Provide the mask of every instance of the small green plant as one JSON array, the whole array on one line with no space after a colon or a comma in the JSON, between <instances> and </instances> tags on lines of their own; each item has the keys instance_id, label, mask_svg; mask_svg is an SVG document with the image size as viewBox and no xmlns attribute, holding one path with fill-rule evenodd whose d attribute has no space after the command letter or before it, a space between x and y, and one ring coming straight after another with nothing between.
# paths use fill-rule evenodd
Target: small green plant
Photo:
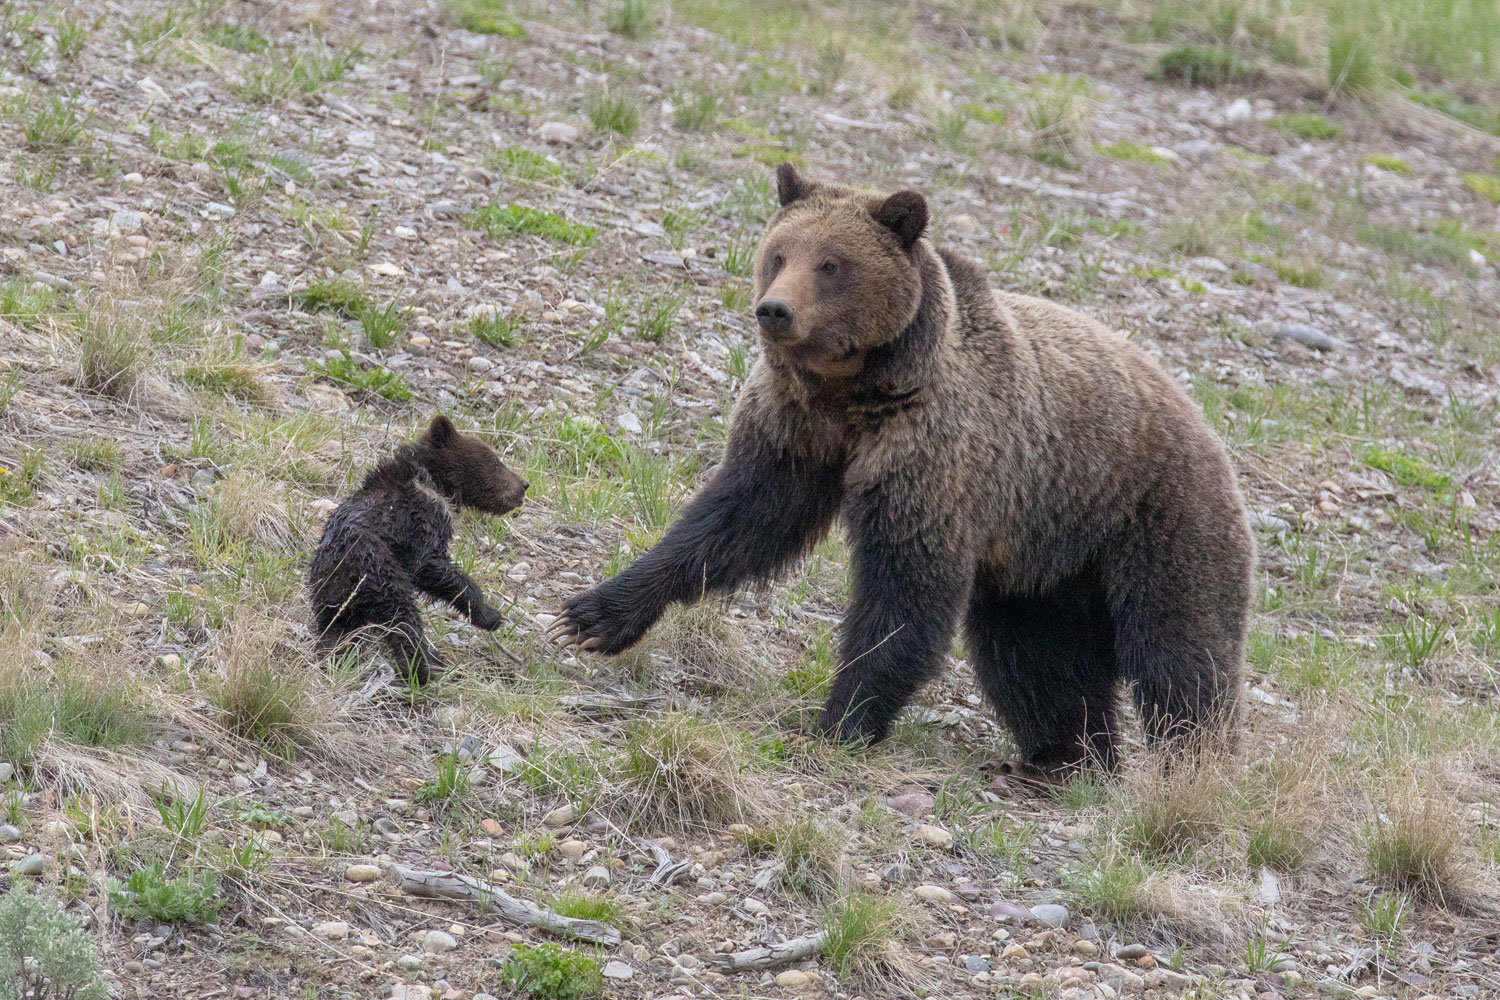
<instances>
[{"instance_id":1,"label":"small green plant","mask_svg":"<svg viewBox=\"0 0 1500 1000\"><path fill-rule=\"evenodd\" d=\"M17 885L0 898L0 997L42 1000L106 1000L110 996L108 985L102 976L92 936L51 897Z\"/></svg>"},{"instance_id":2,"label":"small green plant","mask_svg":"<svg viewBox=\"0 0 1500 1000\"><path fill-rule=\"evenodd\" d=\"M74 62L81 55L87 41L88 27L79 21L65 19L57 22L57 49L59 57L65 61Z\"/></svg>"},{"instance_id":3,"label":"small green plant","mask_svg":"<svg viewBox=\"0 0 1500 1000\"><path fill-rule=\"evenodd\" d=\"M69 442L66 452L69 461L74 467L84 471L109 471L119 469L123 461L123 452L118 443L110 438L81 438Z\"/></svg>"},{"instance_id":4,"label":"small green plant","mask_svg":"<svg viewBox=\"0 0 1500 1000\"><path fill-rule=\"evenodd\" d=\"M1395 155L1375 153L1371 153L1362 157L1361 162L1398 175L1407 176L1412 175L1412 169L1406 160Z\"/></svg>"},{"instance_id":5,"label":"small green plant","mask_svg":"<svg viewBox=\"0 0 1500 1000\"><path fill-rule=\"evenodd\" d=\"M651 29L650 6L649 0L610 0L606 13L606 26L611 32L633 38L641 38L646 36Z\"/></svg>"},{"instance_id":6,"label":"small green plant","mask_svg":"<svg viewBox=\"0 0 1500 1000\"><path fill-rule=\"evenodd\" d=\"M167 879L164 863L157 861L137 869L122 882L111 879L109 893L110 904L119 915L128 920L152 919L159 922L192 924L213 922L220 904L218 878L209 870Z\"/></svg>"},{"instance_id":7,"label":"small green plant","mask_svg":"<svg viewBox=\"0 0 1500 1000\"><path fill-rule=\"evenodd\" d=\"M1381 893L1360 904L1358 916L1361 927L1383 948L1390 948L1401 936L1409 906L1405 897L1399 894Z\"/></svg>"},{"instance_id":8,"label":"small green plant","mask_svg":"<svg viewBox=\"0 0 1500 1000\"><path fill-rule=\"evenodd\" d=\"M27 147L33 151L59 153L75 147L85 139L91 116L80 112L78 99L55 95L35 112L26 123L23 134Z\"/></svg>"},{"instance_id":9,"label":"small green plant","mask_svg":"<svg viewBox=\"0 0 1500 1000\"><path fill-rule=\"evenodd\" d=\"M516 332L524 325L524 318L515 315L505 316L497 312L477 314L469 320L468 331L476 339L492 347L499 348L507 348L513 346Z\"/></svg>"},{"instance_id":10,"label":"small green plant","mask_svg":"<svg viewBox=\"0 0 1500 1000\"><path fill-rule=\"evenodd\" d=\"M847 832L808 816L803 816L756 829L738 838L752 856L778 858L782 866L776 877L777 884L782 888L809 898L819 898L839 887L843 873L843 850Z\"/></svg>"},{"instance_id":11,"label":"small green plant","mask_svg":"<svg viewBox=\"0 0 1500 1000\"><path fill-rule=\"evenodd\" d=\"M526 30L509 15L507 0L459 0L452 6L461 26L468 31L514 39L526 38Z\"/></svg>"},{"instance_id":12,"label":"small green plant","mask_svg":"<svg viewBox=\"0 0 1500 1000\"><path fill-rule=\"evenodd\" d=\"M704 91L678 93L673 109L673 122L677 130L699 132L710 131L719 123L722 101L716 94Z\"/></svg>"},{"instance_id":13,"label":"small green plant","mask_svg":"<svg viewBox=\"0 0 1500 1000\"><path fill-rule=\"evenodd\" d=\"M630 918L630 906L621 900L605 896L593 895L577 892L571 892L551 897L547 902L548 908L559 914L576 919L591 920L617 926L628 922Z\"/></svg>"},{"instance_id":14,"label":"small green plant","mask_svg":"<svg viewBox=\"0 0 1500 1000\"><path fill-rule=\"evenodd\" d=\"M1396 661L1415 671L1421 671L1450 635L1446 618L1430 619L1418 614L1412 614L1405 618L1394 633L1389 633L1382 636L1383 643Z\"/></svg>"},{"instance_id":15,"label":"small green plant","mask_svg":"<svg viewBox=\"0 0 1500 1000\"><path fill-rule=\"evenodd\" d=\"M436 775L434 779L420 785L416 791L416 797L421 801L432 802L445 801L456 795L463 795L469 788L469 779L462 760L456 751L439 755L436 761Z\"/></svg>"},{"instance_id":16,"label":"small green plant","mask_svg":"<svg viewBox=\"0 0 1500 1000\"><path fill-rule=\"evenodd\" d=\"M1495 203L1500 204L1500 175L1490 174L1469 173L1464 175L1464 183L1470 190Z\"/></svg>"},{"instance_id":17,"label":"small green plant","mask_svg":"<svg viewBox=\"0 0 1500 1000\"><path fill-rule=\"evenodd\" d=\"M501 979L513 989L534 1000L581 1000L602 995L603 986L602 971L596 959L553 943L537 945L517 945L512 948L499 971Z\"/></svg>"},{"instance_id":18,"label":"small green plant","mask_svg":"<svg viewBox=\"0 0 1500 1000\"><path fill-rule=\"evenodd\" d=\"M515 234L526 234L578 246L592 246L597 240L597 230L592 226L571 222L552 212L515 204L503 206L491 204L471 212L466 221L470 227L484 231L492 240Z\"/></svg>"},{"instance_id":19,"label":"small green plant","mask_svg":"<svg viewBox=\"0 0 1500 1000\"><path fill-rule=\"evenodd\" d=\"M1247 847L1247 861L1252 866L1291 872L1300 868L1306 860L1310 847L1306 833L1283 818L1272 815L1259 822L1249 833Z\"/></svg>"},{"instance_id":20,"label":"small green plant","mask_svg":"<svg viewBox=\"0 0 1500 1000\"><path fill-rule=\"evenodd\" d=\"M1163 54L1158 61L1158 70L1163 79L1179 82L1187 86L1197 86L1211 88L1219 87L1242 77L1245 71L1234 52L1217 48L1190 45L1175 48Z\"/></svg>"},{"instance_id":21,"label":"small green plant","mask_svg":"<svg viewBox=\"0 0 1500 1000\"><path fill-rule=\"evenodd\" d=\"M206 39L212 43L221 47L248 54L258 54L266 52L271 45L263 35L251 28L237 23L229 22L209 27L204 34Z\"/></svg>"},{"instance_id":22,"label":"small green plant","mask_svg":"<svg viewBox=\"0 0 1500 1000\"><path fill-rule=\"evenodd\" d=\"M1116 159L1144 163L1158 167L1165 167L1169 165L1169 159L1148 147L1128 140L1121 140L1107 146L1096 145L1096 151Z\"/></svg>"},{"instance_id":23,"label":"small green plant","mask_svg":"<svg viewBox=\"0 0 1500 1000\"><path fill-rule=\"evenodd\" d=\"M520 146L509 146L489 152L485 159L486 166L512 177L524 180L544 180L561 176L564 169L549 157L532 151Z\"/></svg>"},{"instance_id":24,"label":"small green plant","mask_svg":"<svg viewBox=\"0 0 1500 1000\"><path fill-rule=\"evenodd\" d=\"M686 300L686 292L679 291L642 303L640 315L636 328L637 333L642 339L656 343L663 341L674 325L679 311Z\"/></svg>"},{"instance_id":25,"label":"small green plant","mask_svg":"<svg viewBox=\"0 0 1500 1000\"><path fill-rule=\"evenodd\" d=\"M352 391L367 395L376 395L393 402L404 402L412 399L412 392L401 375L397 372L381 367L366 367L357 362L346 352L341 352L341 356L321 362L313 362L308 365L309 372Z\"/></svg>"},{"instance_id":26,"label":"small green plant","mask_svg":"<svg viewBox=\"0 0 1500 1000\"><path fill-rule=\"evenodd\" d=\"M588 101L588 115L596 131L603 132L613 132L628 140L639 129L641 116L641 107L638 101L626 95L595 94Z\"/></svg>"},{"instance_id":27,"label":"small green plant","mask_svg":"<svg viewBox=\"0 0 1500 1000\"><path fill-rule=\"evenodd\" d=\"M1434 469L1422 458L1394 448L1378 445L1371 445L1365 449L1362 457L1367 465L1387 473L1401 486L1418 487L1438 493L1447 493L1453 489L1452 478L1446 473Z\"/></svg>"},{"instance_id":28,"label":"small green plant","mask_svg":"<svg viewBox=\"0 0 1500 1000\"><path fill-rule=\"evenodd\" d=\"M1317 114L1303 113L1292 113L1273 117L1267 120L1266 125L1273 130L1293 135L1301 139L1310 141L1334 139L1341 137L1344 131L1343 127Z\"/></svg>"},{"instance_id":29,"label":"small green plant","mask_svg":"<svg viewBox=\"0 0 1500 1000\"><path fill-rule=\"evenodd\" d=\"M833 902L825 908L819 920L820 928L825 935L823 959L843 982L850 982L874 977L886 963L895 938L896 928L896 906L890 900L867 893L854 893Z\"/></svg>"},{"instance_id":30,"label":"small green plant","mask_svg":"<svg viewBox=\"0 0 1500 1000\"><path fill-rule=\"evenodd\" d=\"M209 694L209 700L218 711L222 722L228 730L263 747L267 752L284 759L292 758L307 732L311 707L305 683L299 673L249 635L233 638L226 647L224 674Z\"/></svg>"},{"instance_id":31,"label":"small green plant","mask_svg":"<svg viewBox=\"0 0 1500 1000\"><path fill-rule=\"evenodd\" d=\"M1384 803L1383 815L1377 818L1366 831L1367 859L1371 873L1396 892L1441 905L1448 905L1462 899L1458 850L1457 820L1442 803L1424 794L1413 784Z\"/></svg>"},{"instance_id":32,"label":"small green plant","mask_svg":"<svg viewBox=\"0 0 1500 1000\"><path fill-rule=\"evenodd\" d=\"M1341 29L1333 34L1328 43L1328 78L1330 94L1337 95L1342 94L1359 95L1371 92L1377 88L1378 80L1370 43L1366 36L1351 29Z\"/></svg>"},{"instance_id":33,"label":"small green plant","mask_svg":"<svg viewBox=\"0 0 1500 1000\"><path fill-rule=\"evenodd\" d=\"M1114 922L1125 923L1148 915L1151 908L1145 890L1151 872L1140 859L1115 849L1111 849L1094 860L1064 871L1063 886L1069 898L1082 909Z\"/></svg>"},{"instance_id":34,"label":"small green plant","mask_svg":"<svg viewBox=\"0 0 1500 1000\"><path fill-rule=\"evenodd\" d=\"M1268 934L1266 928L1262 926L1250 934L1245 941L1244 965L1245 971L1251 975L1265 975L1271 973L1279 962L1290 956L1289 942L1283 939L1277 939Z\"/></svg>"},{"instance_id":35,"label":"small green plant","mask_svg":"<svg viewBox=\"0 0 1500 1000\"><path fill-rule=\"evenodd\" d=\"M177 794L175 789L169 793L165 788L160 795L154 797L154 802L165 829L180 840L195 841L201 833L207 818L208 806L204 791L200 788L196 797L189 799Z\"/></svg>"},{"instance_id":36,"label":"small green plant","mask_svg":"<svg viewBox=\"0 0 1500 1000\"><path fill-rule=\"evenodd\" d=\"M364 311L374 306L358 286L343 280L316 280L292 295L292 302L298 308L308 312L330 312L352 319L358 319Z\"/></svg>"},{"instance_id":37,"label":"small green plant","mask_svg":"<svg viewBox=\"0 0 1500 1000\"><path fill-rule=\"evenodd\" d=\"M371 346L378 349L387 348L393 344L405 328L407 310L400 308L394 300L380 308L370 304L361 310L358 317L366 339Z\"/></svg>"},{"instance_id":38,"label":"small green plant","mask_svg":"<svg viewBox=\"0 0 1500 1000\"><path fill-rule=\"evenodd\" d=\"M11 404L16 396L24 385L21 378L21 371L19 366L12 366L8 375L0 384L0 417L7 415Z\"/></svg>"}]
</instances>

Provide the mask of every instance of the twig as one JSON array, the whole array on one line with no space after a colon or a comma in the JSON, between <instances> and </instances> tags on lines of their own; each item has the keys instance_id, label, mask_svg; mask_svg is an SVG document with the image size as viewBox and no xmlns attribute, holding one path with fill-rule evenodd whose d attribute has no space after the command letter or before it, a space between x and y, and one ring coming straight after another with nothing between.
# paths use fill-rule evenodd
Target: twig
<instances>
[{"instance_id":1,"label":"twig","mask_svg":"<svg viewBox=\"0 0 1500 1000\"><path fill-rule=\"evenodd\" d=\"M731 953L714 954L709 957L709 963L722 972L737 972L767 969L801 960L822 951L826 943L827 934L821 931L811 935L791 939L773 945Z\"/></svg>"},{"instance_id":2,"label":"twig","mask_svg":"<svg viewBox=\"0 0 1500 1000\"><path fill-rule=\"evenodd\" d=\"M417 870L393 865L392 872L400 889L418 897L478 902L493 907L501 917L519 925L534 927L545 932L610 946L620 944L621 932L613 926L599 921L567 917L517 899L492 884L473 877L446 872Z\"/></svg>"}]
</instances>

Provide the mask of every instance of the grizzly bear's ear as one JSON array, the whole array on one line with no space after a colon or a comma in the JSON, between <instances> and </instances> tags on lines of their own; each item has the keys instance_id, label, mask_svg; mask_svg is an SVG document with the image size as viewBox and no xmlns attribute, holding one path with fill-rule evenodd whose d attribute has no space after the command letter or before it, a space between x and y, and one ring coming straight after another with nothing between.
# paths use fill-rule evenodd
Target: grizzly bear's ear
<instances>
[{"instance_id":1,"label":"grizzly bear's ear","mask_svg":"<svg viewBox=\"0 0 1500 1000\"><path fill-rule=\"evenodd\" d=\"M445 415L437 415L432 420L424 436L426 443L432 447L440 449L452 444L458 438L458 432L450 420Z\"/></svg>"},{"instance_id":2,"label":"grizzly bear's ear","mask_svg":"<svg viewBox=\"0 0 1500 1000\"><path fill-rule=\"evenodd\" d=\"M779 203L784 206L806 197L813 190L814 185L800 177L792 163L783 163L776 169Z\"/></svg>"},{"instance_id":3,"label":"grizzly bear's ear","mask_svg":"<svg viewBox=\"0 0 1500 1000\"><path fill-rule=\"evenodd\" d=\"M923 234L928 223L928 208L924 196L913 190L901 190L890 196L875 209L872 214L877 222L889 229L898 237L903 249L910 249Z\"/></svg>"}]
</instances>

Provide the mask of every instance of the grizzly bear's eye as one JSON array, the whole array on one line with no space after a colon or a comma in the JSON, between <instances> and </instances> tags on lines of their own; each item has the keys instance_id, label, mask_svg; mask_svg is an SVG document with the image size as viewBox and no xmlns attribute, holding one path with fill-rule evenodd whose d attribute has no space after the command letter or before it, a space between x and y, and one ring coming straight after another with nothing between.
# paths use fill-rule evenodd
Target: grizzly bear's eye
<instances>
[{"instance_id":1,"label":"grizzly bear's eye","mask_svg":"<svg viewBox=\"0 0 1500 1000\"><path fill-rule=\"evenodd\" d=\"M820 264L819 269L820 270L826 273L833 273L837 268L837 264L834 260L826 260Z\"/></svg>"},{"instance_id":2,"label":"grizzly bear's eye","mask_svg":"<svg viewBox=\"0 0 1500 1000\"><path fill-rule=\"evenodd\" d=\"M782 254L776 253L772 259L772 268L775 270L780 270L784 264L784 258Z\"/></svg>"}]
</instances>

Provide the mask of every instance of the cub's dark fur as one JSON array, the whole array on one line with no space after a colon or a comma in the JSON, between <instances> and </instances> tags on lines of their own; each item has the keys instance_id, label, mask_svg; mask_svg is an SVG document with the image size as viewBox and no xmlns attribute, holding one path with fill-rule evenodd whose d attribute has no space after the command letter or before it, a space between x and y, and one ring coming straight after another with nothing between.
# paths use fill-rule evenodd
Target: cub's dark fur
<instances>
[{"instance_id":1,"label":"cub's dark fur","mask_svg":"<svg viewBox=\"0 0 1500 1000\"><path fill-rule=\"evenodd\" d=\"M1140 349L1088 317L1043 300L993 291L982 269L923 240L929 209L913 190L884 197L807 181L785 165L777 171L781 206L756 251L756 301L765 347L737 403L723 464L660 542L628 569L567 602L556 631L585 648L616 654L638 640L670 604L775 576L842 519L851 552L852 598L841 632L841 665L819 722L824 731L847 739L880 740L917 689L936 674L960 625L981 687L1017 740L1025 763L1053 774L1092 759L1111 767L1117 754L1117 697L1127 681L1152 743L1197 732L1231 739L1255 558L1242 501L1227 455L1189 398Z\"/></svg>"},{"instance_id":2,"label":"cub's dark fur","mask_svg":"<svg viewBox=\"0 0 1500 1000\"><path fill-rule=\"evenodd\" d=\"M366 476L360 489L332 513L310 567L308 585L321 650L327 652L361 628L383 635L400 668L410 671L423 684L443 664L425 639L414 590L448 602L465 614L476 627L494 631L502 622L502 614L486 602L478 585L449 560L448 552L455 509L469 507L500 516L520 506L528 484L503 464L494 451L477 438L459 433L446 416L436 416L418 441L401 447Z\"/></svg>"}]
</instances>

